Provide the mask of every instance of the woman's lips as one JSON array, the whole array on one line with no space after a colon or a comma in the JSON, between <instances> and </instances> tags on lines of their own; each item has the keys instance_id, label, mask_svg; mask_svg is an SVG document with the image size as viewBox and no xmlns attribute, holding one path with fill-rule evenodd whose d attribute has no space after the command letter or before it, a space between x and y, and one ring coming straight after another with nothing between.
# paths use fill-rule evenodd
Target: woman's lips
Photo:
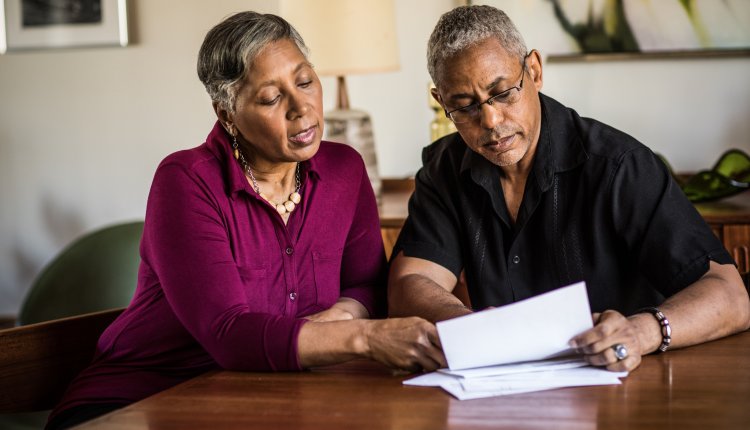
<instances>
[{"instance_id":1,"label":"woman's lips","mask_svg":"<svg viewBox=\"0 0 750 430\"><path fill-rule=\"evenodd\" d=\"M293 142L298 144L305 145L310 144L314 140L316 132L316 126L312 126L290 137L289 140Z\"/></svg>"}]
</instances>

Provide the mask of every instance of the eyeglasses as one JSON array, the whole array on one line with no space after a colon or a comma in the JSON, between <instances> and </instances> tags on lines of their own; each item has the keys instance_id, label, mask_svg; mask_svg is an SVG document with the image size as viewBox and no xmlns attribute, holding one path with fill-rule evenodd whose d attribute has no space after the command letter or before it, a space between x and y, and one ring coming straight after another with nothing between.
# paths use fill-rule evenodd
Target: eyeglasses
<instances>
[{"instance_id":1,"label":"eyeglasses","mask_svg":"<svg viewBox=\"0 0 750 430\"><path fill-rule=\"evenodd\" d=\"M482 105L486 104L493 107L497 102L497 106L508 106L517 102L522 98L520 93L523 86L523 81L525 76L526 62L524 59L519 85L511 87L495 95L490 97L485 101L472 104L446 112L446 116L450 118L456 124L469 122L474 120L479 117Z\"/></svg>"}]
</instances>

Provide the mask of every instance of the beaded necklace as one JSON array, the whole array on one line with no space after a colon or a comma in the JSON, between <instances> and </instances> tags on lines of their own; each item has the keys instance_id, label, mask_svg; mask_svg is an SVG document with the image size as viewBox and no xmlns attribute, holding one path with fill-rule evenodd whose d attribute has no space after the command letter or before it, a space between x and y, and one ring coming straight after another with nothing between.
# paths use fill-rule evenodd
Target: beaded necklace
<instances>
[{"instance_id":1,"label":"beaded necklace","mask_svg":"<svg viewBox=\"0 0 750 430\"><path fill-rule=\"evenodd\" d=\"M246 174L250 177L254 189L258 195L275 207L278 213L282 215L290 213L294 210L301 200L301 196L299 192L301 183L300 178L300 165L298 161L295 170L295 191L289 195L288 199L281 203L275 203L270 200L268 196L261 192L258 184L248 164L244 162L244 167Z\"/></svg>"},{"instance_id":2,"label":"beaded necklace","mask_svg":"<svg viewBox=\"0 0 750 430\"><path fill-rule=\"evenodd\" d=\"M294 210L301 200L301 196L299 192L301 187L300 172L300 163L297 162L295 170L295 191L291 193L286 201L279 203L272 202L269 197L262 192L252 171L241 150L239 150L236 136L233 136L233 149L234 157L239 161L243 168L246 175L250 177L254 189L256 193L274 207L280 215L289 214Z\"/></svg>"}]
</instances>

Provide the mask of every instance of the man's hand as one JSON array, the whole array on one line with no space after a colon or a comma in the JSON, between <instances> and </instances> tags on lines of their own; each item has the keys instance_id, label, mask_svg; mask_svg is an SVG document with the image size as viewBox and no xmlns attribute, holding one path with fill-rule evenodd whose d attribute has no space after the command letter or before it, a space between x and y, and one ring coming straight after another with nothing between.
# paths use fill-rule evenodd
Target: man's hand
<instances>
[{"instance_id":1,"label":"man's hand","mask_svg":"<svg viewBox=\"0 0 750 430\"><path fill-rule=\"evenodd\" d=\"M608 310L602 313L594 313L592 317L595 324L593 328L582 333L571 339L570 344L577 352L584 354L584 358L590 365L605 367L611 371L632 371L641 364L641 356L645 353L641 345L638 334L638 327L632 320L613 310ZM615 345L621 345L625 346L627 357L620 359L616 358Z\"/></svg>"}]
</instances>

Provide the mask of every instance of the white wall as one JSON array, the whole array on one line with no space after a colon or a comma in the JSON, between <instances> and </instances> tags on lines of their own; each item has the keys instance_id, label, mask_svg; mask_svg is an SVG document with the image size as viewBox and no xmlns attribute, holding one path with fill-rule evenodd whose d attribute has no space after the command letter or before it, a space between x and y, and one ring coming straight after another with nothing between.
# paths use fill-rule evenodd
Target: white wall
<instances>
[{"instance_id":1,"label":"white wall","mask_svg":"<svg viewBox=\"0 0 750 430\"><path fill-rule=\"evenodd\" d=\"M629 133L654 150L664 154L677 171L694 171L711 167L721 153L728 148L737 147L750 152L750 57L735 58L705 58L562 63L545 63L543 92L576 109L581 115L595 118ZM571 38L562 30L554 17L551 2L544 0L487 0L473 2L490 4L505 10L514 21L523 35L529 49L536 48L544 55L549 52L564 52L575 45ZM736 21L750 23L750 15ZM747 7L739 13L750 13Z\"/></svg>"},{"instance_id":2,"label":"white wall","mask_svg":"<svg viewBox=\"0 0 750 430\"><path fill-rule=\"evenodd\" d=\"M274 12L267 1L231 0L137 0L129 2L133 44L126 48L107 48L9 53L0 57L0 237L0 314L15 314L33 277L61 248L83 232L115 222L144 218L145 202L154 170L161 159L177 149L197 146L203 141L214 121L210 101L196 75L196 55L203 37L210 27L230 13L248 8Z\"/></svg>"},{"instance_id":3,"label":"white wall","mask_svg":"<svg viewBox=\"0 0 750 430\"><path fill-rule=\"evenodd\" d=\"M227 14L244 9L277 12L277 1L249 0L131 0L129 9L134 42L130 47L12 53L0 57L0 314L14 314L36 272L70 241L85 231L116 222L144 217L145 202L154 169L164 156L178 149L196 146L202 142L214 121L209 100L195 74L195 57L205 32ZM578 109L581 114L597 118L625 130L668 157L678 170L693 170L710 166L722 148L740 147L750 151L750 58L731 59L559 64L545 64L545 92ZM397 20L402 66L399 72L348 78L351 105L371 112L382 177L410 176L419 168L421 148L429 142L428 78L424 56L427 38L439 15L453 6L454 0L397 0ZM324 77L325 107L332 108L335 95L334 80ZM529 45L543 48L543 34L526 35Z\"/></svg>"}]
</instances>

